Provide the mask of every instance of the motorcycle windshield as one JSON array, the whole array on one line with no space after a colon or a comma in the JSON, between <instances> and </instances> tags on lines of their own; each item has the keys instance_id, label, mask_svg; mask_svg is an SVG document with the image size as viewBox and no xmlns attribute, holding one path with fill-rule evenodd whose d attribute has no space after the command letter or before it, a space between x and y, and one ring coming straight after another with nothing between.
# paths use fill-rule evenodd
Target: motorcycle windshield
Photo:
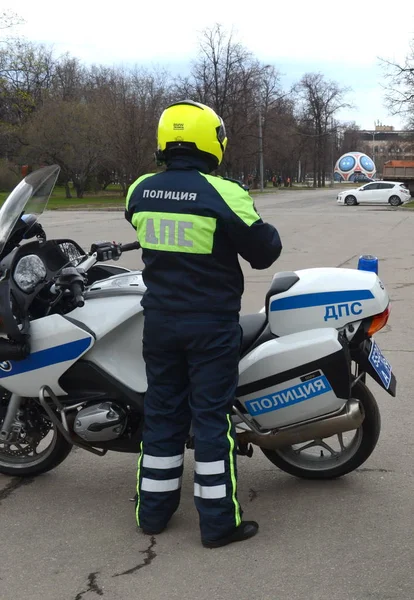
<instances>
[{"instance_id":1,"label":"motorcycle windshield","mask_svg":"<svg viewBox=\"0 0 414 600\"><path fill-rule=\"evenodd\" d=\"M39 169L25 177L13 190L7 198L0 210L0 254L1 254L19 219L25 214L30 214L35 217L34 224L45 209L58 177L60 170L60 166L54 165Z\"/></svg>"}]
</instances>

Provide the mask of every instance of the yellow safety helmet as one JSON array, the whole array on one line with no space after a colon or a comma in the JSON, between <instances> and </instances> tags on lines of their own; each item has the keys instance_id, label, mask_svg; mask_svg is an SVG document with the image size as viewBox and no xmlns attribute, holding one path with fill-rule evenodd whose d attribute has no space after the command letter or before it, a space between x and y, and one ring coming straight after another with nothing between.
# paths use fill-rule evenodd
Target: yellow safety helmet
<instances>
[{"instance_id":1,"label":"yellow safety helmet","mask_svg":"<svg viewBox=\"0 0 414 600\"><path fill-rule=\"evenodd\" d=\"M162 161L166 161L166 151L181 149L191 149L210 156L210 162L214 163L213 168L217 167L222 161L227 144L227 140L225 128L223 121L211 108L203 104L189 100L185 100L171 104L163 112L158 123L157 139L158 147L157 158Z\"/></svg>"}]
</instances>

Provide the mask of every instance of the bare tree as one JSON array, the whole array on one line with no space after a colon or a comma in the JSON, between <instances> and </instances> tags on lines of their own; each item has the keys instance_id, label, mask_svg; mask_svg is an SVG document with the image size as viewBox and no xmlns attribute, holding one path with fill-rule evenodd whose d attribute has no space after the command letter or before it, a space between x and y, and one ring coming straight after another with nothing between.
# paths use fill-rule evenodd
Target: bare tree
<instances>
[{"instance_id":1,"label":"bare tree","mask_svg":"<svg viewBox=\"0 0 414 600\"><path fill-rule=\"evenodd\" d=\"M46 91L51 87L53 79L55 62L53 58L52 50L42 45L38 45L21 39L17 39L0 50L0 92L2 99L2 118L13 124L21 124L39 104L44 96Z\"/></svg>"},{"instance_id":2,"label":"bare tree","mask_svg":"<svg viewBox=\"0 0 414 600\"><path fill-rule=\"evenodd\" d=\"M347 123L343 123L338 132L338 141L337 150L341 155L348 152L357 151L361 148L361 138L360 127L354 122Z\"/></svg>"},{"instance_id":3,"label":"bare tree","mask_svg":"<svg viewBox=\"0 0 414 600\"><path fill-rule=\"evenodd\" d=\"M95 68L91 76L94 82L93 86L95 90L94 97L101 123L105 147L105 158L102 165L108 175L116 176L125 194L130 183L138 176L154 167L154 153L156 149L156 128L159 117L168 100L166 75L163 71L151 73L145 70L136 68L128 71L117 69Z\"/></svg>"},{"instance_id":4,"label":"bare tree","mask_svg":"<svg viewBox=\"0 0 414 600\"><path fill-rule=\"evenodd\" d=\"M227 32L220 24L202 31L198 57L193 63L189 77L176 79L175 92L176 97L189 97L212 107L224 120L229 140L229 145L220 171L239 178L258 168L258 122L260 110L264 119L264 132L266 136L267 119L273 106L280 93L280 83L278 74L274 67L262 65L247 48L235 39L233 32Z\"/></svg>"},{"instance_id":5,"label":"bare tree","mask_svg":"<svg viewBox=\"0 0 414 600\"><path fill-rule=\"evenodd\" d=\"M78 59L72 57L68 54L65 54L56 61L50 90L52 95L66 101L80 100L84 96L87 79L87 70L83 67Z\"/></svg>"},{"instance_id":6,"label":"bare tree","mask_svg":"<svg viewBox=\"0 0 414 600\"><path fill-rule=\"evenodd\" d=\"M330 125L331 120L339 109L351 106L344 102L344 96L350 88L340 88L337 82L326 80L322 73L309 73L304 75L300 81L295 87L301 116L302 128L301 134L312 140L313 150L313 167L314 187L325 187L325 170L327 162L328 141L331 134Z\"/></svg>"},{"instance_id":7,"label":"bare tree","mask_svg":"<svg viewBox=\"0 0 414 600\"><path fill-rule=\"evenodd\" d=\"M407 118L408 122L408 127L414 128L414 39L410 44L410 49L403 64L382 60L382 62L386 70L386 77L388 81L386 88L386 104L392 114L395 115L399 114Z\"/></svg>"},{"instance_id":8,"label":"bare tree","mask_svg":"<svg viewBox=\"0 0 414 600\"><path fill-rule=\"evenodd\" d=\"M199 59L194 62L191 75L200 101L211 106L223 118L227 117L230 110L230 98L235 96L237 92L237 85L236 76L246 72L246 68L250 67L253 60L252 54L238 42L234 41L233 32L228 33L217 23L214 27L204 30L200 43ZM240 81L241 88L246 83Z\"/></svg>"},{"instance_id":9,"label":"bare tree","mask_svg":"<svg viewBox=\"0 0 414 600\"><path fill-rule=\"evenodd\" d=\"M82 198L86 187L104 159L104 148L101 124L96 105L52 99L45 102L32 116L30 122L25 129L25 138L28 144L24 152L24 157L38 164L42 162L58 164L61 168L63 178L67 181L72 181L78 198Z\"/></svg>"},{"instance_id":10,"label":"bare tree","mask_svg":"<svg viewBox=\"0 0 414 600\"><path fill-rule=\"evenodd\" d=\"M25 21L18 14L10 10L0 10L0 30L12 29L17 25L21 24Z\"/></svg>"},{"instance_id":11,"label":"bare tree","mask_svg":"<svg viewBox=\"0 0 414 600\"><path fill-rule=\"evenodd\" d=\"M78 197L93 186L100 190L113 181L119 182L125 194L130 182L144 172L155 168L153 153L155 149L157 122L162 111L171 101L188 97L211 106L225 121L229 145L219 172L240 179L249 175L259 182L259 130L262 134L265 177L280 174L293 180L300 159L303 172L314 169L315 185L324 186L329 149L328 139L332 138L331 120L339 109L345 106L344 97L346 90L319 74L306 74L294 89L294 93L282 91L279 73L274 66L261 63L233 34L218 24L203 31L201 35L198 55L191 65L189 75L171 81L169 74L161 70L147 70L137 67L130 69L97 65L89 67L67 54L56 58L50 48L21 39L9 40L0 46L0 158L17 165L24 161L59 163L69 195L69 181L73 181ZM6 17L0 12L0 30L16 22L10 14Z\"/></svg>"},{"instance_id":12,"label":"bare tree","mask_svg":"<svg viewBox=\"0 0 414 600\"><path fill-rule=\"evenodd\" d=\"M279 102L269 110L266 120L266 132L264 138L264 147L265 165L270 176L280 176L286 180L289 176L292 181L296 173L299 160L302 162L302 173L306 170L307 156L306 138L298 135L298 122L294 113L294 102L289 98L281 98Z\"/></svg>"}]
</instances>

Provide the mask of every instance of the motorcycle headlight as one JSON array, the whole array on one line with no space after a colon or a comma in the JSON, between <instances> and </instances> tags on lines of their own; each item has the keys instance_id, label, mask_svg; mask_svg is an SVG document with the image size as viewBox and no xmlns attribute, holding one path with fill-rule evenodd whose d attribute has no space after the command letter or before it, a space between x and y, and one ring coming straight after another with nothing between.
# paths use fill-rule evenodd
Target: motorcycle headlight
<instances>
[{"instance_id":1,"label":"motorcycle headlight","mask_svg":"<svg viewBox=\"0 0 414 600\"><path fill-rule=\"evenodd\" d=\"M44 263L37 255L27 255L20 259L14 271L14 281L23 292L28 293L32 292L38 284L46 279L47 273Z\"/></svg>"}]
</instances>

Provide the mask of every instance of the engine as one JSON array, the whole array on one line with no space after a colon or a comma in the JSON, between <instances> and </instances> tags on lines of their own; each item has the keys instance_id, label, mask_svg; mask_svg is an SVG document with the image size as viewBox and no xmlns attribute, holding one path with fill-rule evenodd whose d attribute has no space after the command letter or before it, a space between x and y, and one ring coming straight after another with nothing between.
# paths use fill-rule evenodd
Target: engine
<instances>
[{"instance_id":1,"label":"engine","mask_svg":"<svg viewBox=\"0 0 414 600\"><path fill-rule=\"evenodd\" d=\"M125 430L127 422L127 416L124 410L113 402L107 401L102 403L90 405L80 410L76 417L73 428L75 433L88 443L109 441L120 437Z\"/></svg>"}]
</instances>

